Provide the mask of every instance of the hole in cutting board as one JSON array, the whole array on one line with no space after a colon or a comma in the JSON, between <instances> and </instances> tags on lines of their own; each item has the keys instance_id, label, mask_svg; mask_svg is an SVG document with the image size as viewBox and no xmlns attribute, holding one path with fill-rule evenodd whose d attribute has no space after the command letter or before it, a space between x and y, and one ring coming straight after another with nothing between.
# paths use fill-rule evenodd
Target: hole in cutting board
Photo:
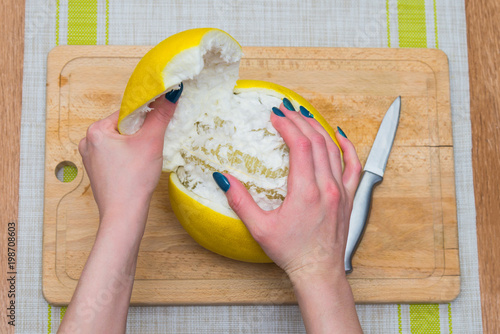
<instances>
[{"instance_id":1,"label":"hole in cutting board","mask_svg":"<svg viewBox=\"0 0 500 334\"><path fill-rule=\"evenodd\" d=\"M78 174L78 169L75 164L70 161L62 161L56 166L55 170L55 174L58 180L62 182L66 183L70 182L74 180Z\"/></svg>"}]
</instances>

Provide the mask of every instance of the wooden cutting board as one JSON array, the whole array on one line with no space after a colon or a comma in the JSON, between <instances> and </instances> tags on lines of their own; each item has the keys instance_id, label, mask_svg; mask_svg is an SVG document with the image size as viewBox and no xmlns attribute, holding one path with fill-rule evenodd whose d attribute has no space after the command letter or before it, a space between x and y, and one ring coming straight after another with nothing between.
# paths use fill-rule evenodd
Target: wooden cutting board
<instances>
[{"instance_id":1,"label":"wooden cutting board","mask_svg":"<svg viewBox=\"0 0 500 334\"><path fill-rule=\"evenodd\" d=\"M304 96L316 107L332 126L340 125L357 148L360 159L364 164L385 111L399 94L402 98L402 108L399 128L383 182L374 192L373 207L364 238L354 258L354 271L349 277L356 301L362 303L411 302L443 302L453 300L460 292L460 281L449 88L448 60L445 54L437 50L413 49L279 48L249 47L244 49L245 56L241 63L240 78L267 80L288 87ZM50 303L62 305L69 302L93 243L98 225L98 212L77 146L89 125L118 109L128 78L138 61L151 48L147 46L58 46L48 56L44 231L43 248L43 294ZM275 264L249 264L228 259L212 253L197 245L184 231L173 214L169 203L167 185L168 175L164 174L161 179L153 198L146 230L140 251L132 300L132 304L244 304L253 303L276 304L296 302L291 285L285 274ZM79 173L73 181L64 183L56 179L55 166L65 161L75 163Z\"/></svg>"}]
</instances>

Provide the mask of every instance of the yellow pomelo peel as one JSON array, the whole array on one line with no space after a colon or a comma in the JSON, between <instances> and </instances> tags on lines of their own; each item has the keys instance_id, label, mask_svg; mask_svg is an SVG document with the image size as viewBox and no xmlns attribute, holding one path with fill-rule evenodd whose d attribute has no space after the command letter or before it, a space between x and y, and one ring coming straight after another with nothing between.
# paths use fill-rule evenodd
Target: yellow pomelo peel
<instances>
[{"instance_id":1,"label":"yellow pomelo peel","mask_svg":"<svg viewBox=\"0 0 500 334\"><path fill-rule=\"evenodd\" d=\"M125 134L132 134L140 128L143 118L131 125L123 121L134 114L140 114L143 110L148 111L147 105L159 96L176 86L185 79L196 73L196 68L193 69L193 62L189 61L193 51L198 51L203 44L204 39L209 39L214 35L223 40L227 41L232 53L241 53L241 47L235 39L221 30L213 28L198 28L184 31L171 36L161 42L152 49L140 60L128 81L121 104L117 130Z\"/></svg>"},{"instance_id":2,"label":"yellow pomelo peel","mask_svg":"<svg viewBox=\"0 0 500 334\"><path fill-rule=\"evenodd\" d=\"M175 173L171 173L169 180L169 195L173 211L183 227L194 240L205 248L216 253L236 260L259 263L267 263L272 262L251 235L241 220L223 214L216 211L211 208L200 203L200 198L195 194L184 187L179 181Z\"/></svg>"},{"instance_id":3,"label":"yellow pomelo peel","mask_svg":"<svg viewBox=\"0 0 500 334\"><path fill-rule=\"evenodd\" d=\"M271 107L279 105L284 97L288 98L297 110L301 105L310 111L338 145L332 128L309 102L293 91L277 84L255 80L237 80L241 47L230 35L217 29L207 28L189 30L169 37L155 47L139 62L128 83L122 102L118 126L121 133L132 134L140 128L152 101L183 82L184 90L165 136L164 163L163 170L170 173L169 195L173 211L183 227L195 241L210 251L236 260L259 263L272 262L253 238L243 223L228 206L224 195L210 176L214 172L230 173L240 179L260 206L267 211L278 207L286 194L286 182L288 171L288 148L270 122Z\"/></svg>"}]
</instances>

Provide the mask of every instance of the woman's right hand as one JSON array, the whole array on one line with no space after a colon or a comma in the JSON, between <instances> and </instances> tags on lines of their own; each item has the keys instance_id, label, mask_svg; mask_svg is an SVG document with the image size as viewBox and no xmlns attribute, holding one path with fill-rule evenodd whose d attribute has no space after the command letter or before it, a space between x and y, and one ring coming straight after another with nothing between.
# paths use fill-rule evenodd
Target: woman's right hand
<instances>
[{"instance_id":1,"label":"woman's right hand","mask_svg":"<svg viewBox=\"0 0 500 334\"><path fill-rule=\"evenodd\" d=\"M280 109L275 108L271 117L272 123L284 139L290 150L290 163L287 194L281 206L273 211L264 211L257 205L244 186L235 178L230 175L214 177L217 182L226 193L229 204L246 225L252 235L271 259L287 273L293 285L303 318L305 327L308 333L363 333L355 309L354 298L344 271L344 257L350 217L354 195L360 178L361 166L353 145L343 134L337 131L335 135L343 151L344 171L342 167L342 157L339 149L326 131L305 109L298 112L289 110L281 104Z\"/></svg>"},{"instance_id":2,"label":"woman's right hand","mask_svg":"<svg viewBox=\"0 0 500 334\"><path fill-rule=\"evenodd\" d=\"M268 256L292 278L299 276L324 272L340 274L344 276L344 256L350 215L354 196L360 177L361 165L353 145L346 137L336 132L336 137L342 149L345 167L342 171L342 157L339 149L324 128L304 109L304 113L289 110L282 104L279 109L274 109L271 118L273 125L284 139L290 150L290 166L288 180L288 191L285 199L280 207L272 211L265 211L259 208L246 189L238 180L230 175L225 174L230 185L226 193L229 204L246 225L254 238L261 246Z\"/></svg>"}]
</instances>

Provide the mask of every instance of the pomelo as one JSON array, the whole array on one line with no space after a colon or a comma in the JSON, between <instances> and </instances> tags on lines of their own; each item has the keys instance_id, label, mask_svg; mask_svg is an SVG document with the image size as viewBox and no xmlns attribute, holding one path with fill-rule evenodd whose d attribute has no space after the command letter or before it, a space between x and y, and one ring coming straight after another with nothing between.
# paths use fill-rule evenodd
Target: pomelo
<instances>
[{"instance_id":1,"label":"pomelo","mask_svg":"<svg viewBox=\"0 0 500 334\"><path fill-rule=\"evenodd\" d=\"M252 237L243 223L230 208L223 191L219 189L212 177L213 172L230 173L242 182L262 209L272 210L280 206L286 194L288 170L288 148L269 120L272 107L279 107L284 97L288 98L297 110L301 105L309 110L335 140L334 131L309 102L296 93L282 86L268 82L252 80L238 80L239 65L242 54L241 46L228 34L218 29L203 28L184 31L167 38L152 49L141 59L131 76L123 96L118 125L119 131L124 134L133 134L142 126L151 102L183 83L183 92L174 115L167 129L165 137L163 171L170 172L169 195L174 213L190 236L202 246L216 253L237 260L262 263L272 262Z\"/></svg>"}]
</instances>

